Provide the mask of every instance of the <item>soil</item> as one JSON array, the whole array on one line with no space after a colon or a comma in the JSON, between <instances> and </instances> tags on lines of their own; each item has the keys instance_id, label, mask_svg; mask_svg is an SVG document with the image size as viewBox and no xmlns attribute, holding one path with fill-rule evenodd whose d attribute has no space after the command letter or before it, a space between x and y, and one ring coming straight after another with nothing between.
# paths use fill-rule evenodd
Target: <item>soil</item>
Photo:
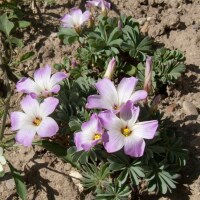
<instances>
[{"instance_id":1,"label":"soil","mask_svg":"<svg viewBox=\"0 0 200 200\"><path fill-rule=\"evenodd\" d=\"M172 121L172 128L176 129L179 133L183 135L185 145L190 151L188 163L182 174L178 188L170 195L164 197L153 196L141 195L141 199L184 200L200 200L200 118L199 114L200 108L200 16L200 0L111 0L112 6L111 15L117 15L120 13L132 16L138 20L141 25L141 31L145 34L155 39L159 46L164 46L171 49L178 49L185 53L186 59L186 72L179 80L175 86L168 87L168 97L162 100L160 107L165 113L165 116L169 116ZM28 189L28 200L47 200L60 200L93 199L89 196L85 197L80 193L80 189L70 175L76 171L70 165L62 162L51 154L40 148L28 148L20 147L6 152L6 156L12 163L17 168L24 173L25 178ZM36 55L33 59L20 65L19 68L25 74L32 75L34 70L39 67L43 66L47 63L51 65L61 62L64 55L71 56L71 52L76 49L65 47L57 37L58 29L60 25L60 18L72 7L77 6L84 7L85 1L76 0L57 0L55 5L49 6L45 6L39 3L38 6L30 10L29 18L32 22L32 26L25 34L25 46L19 54L29 51L35 51ZM18 199L14 186L14 182L8 172L0 183L0 200L10 199ZM13 95L10 111L17 110L20 98L18 94ZM9 168L5 167L5 171L7 172ZM9 127L6 132L9 133Z\"/></svg>"}]
</instances>

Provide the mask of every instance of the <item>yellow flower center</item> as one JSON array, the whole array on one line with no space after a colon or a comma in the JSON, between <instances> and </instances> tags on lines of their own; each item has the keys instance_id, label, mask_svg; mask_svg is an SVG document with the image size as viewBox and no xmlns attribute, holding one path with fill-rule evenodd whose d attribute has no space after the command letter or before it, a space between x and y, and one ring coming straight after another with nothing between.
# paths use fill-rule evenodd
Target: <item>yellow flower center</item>
<instances>
[{"instance_id":1,"label":"yellow flower center","mask_svg":"<svg viewBox=\"0 0 200 200\"><path fill-rule=\"evenodd\" d=\"M123 128L121 129L121 133L126 137L130 135L132 132L128 127Z\"/></svg>"},{"instance_id":2,"label":"yellow flower center","mask_svg":"<svg viewBox=\"0 0 200 200\"><path fill-rule=\"evenodd\" d=\"M42 120L41 118L36 117L34 121L33 122L33 123L35 126L39 126Z\"/></svg>"},{"instance_id":3,"label":"yellow flower center","mask_svg":"<svg viewBox=\"0 0 200 200\"><path fill-rule=\"evenodd\" d=\"M97 140L101 139L101 135L102 134L96 133L93 138L93 140Z\"/></svg>"},{"instance_id":4,"label":"yellow flower center","mask_svg":"<svg viewBox=\"0 0 200 200\"><path fill-rule=\"evenodd\" d=\"M114 105L113 108L115 110L119 110L120 108L120 106L116 105Z\"/></svg>"}]
</instances>

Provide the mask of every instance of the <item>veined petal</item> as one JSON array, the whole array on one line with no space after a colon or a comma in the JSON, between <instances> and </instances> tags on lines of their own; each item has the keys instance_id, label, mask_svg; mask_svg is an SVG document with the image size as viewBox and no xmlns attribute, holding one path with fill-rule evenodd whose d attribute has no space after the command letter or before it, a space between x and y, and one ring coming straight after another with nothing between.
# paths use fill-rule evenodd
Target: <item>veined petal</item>
<instances>
[{"instance_id":1,"label":"veined petal","mask_svg":"<svg viewBox=\"0 0 200 200\"><path fill-rule=\"evenodd\" d=\"M71 15L67 14L66 15L65 14L61 20L63 23L63 25L62 26L66 28L73 28L74 26L73 19Z\"/></svg>"},{"instance_id":2,"label":"veined petal","mask_svg":"<svg viewBox=\"0 0 200 200\"><path fill-rule=\"evenodd\" d=\"M56 134L59 129L59 128L55 120L49 117L45 117L47 118L43 119L37 130L37 132L40 137L51 137Z\"/></svg>"},{"instance_id":3,"label":"veined petal","mask_svg":"<svg viewBox=\"0 0 200 200\"><path fill-rule=\"evenodd\" d=\"M103 144L107 152L110 153L115 152L121 149L124 145L124 136L118 131L119 132L115 131L109 131L103 134Z\"/></svg>"},{"instance_id":4,"label":"veined petal","mask_svg":"<svg viewBox=\"0 0 200 200\"><path fill-rule=\"evenodd\" d=\"M98 114L100 120L102 123L104 128L110 131L115 131L113 130L120 131L123 126L124 128L124 124L123 121L118 118L112 111L110 111L106 110L108 111L104 111L100 113L99 112L99 116Z\"/></svg>"},{"instance_id":5,"label":"veined petal","mask_svg":"<svg viewBox=\"0 0 200 200\"><path fill-rule=\"evenodd\" d=\"M143 155L145 147L145 142L141 137L137 137L133 132L133 134L129 135L131 136L125 137L124 144L125 142L124 146L124 150L125 154L135 157L141 157Z\"/></svg>"},{"instance_id":6,"label":"veined petal","mask_svg":"<svg viewBox=\"0 0 200 200\"><path fill-rule=\"evenodd\" d=\"M23 111L31 117L40 117L37 115L40 115L39 108L39 104L37 100L32 98L30 95L28 95L22 99L20 103L23 110Z\"/></svg>"},{"instance_id":7,"label":"veined petal","mask_svg":"<svg viewBox=\"0 0 200 200\"><path fill-rule=\"evenodd\" d=\"M88 97L87 100L86 108L91 109L95 108L102 109L106 109L111 110L113 109L112 105L108 103L104 100L102 98L100 95L92 95Z\"/></svg>"},{"instance_id":8,"label":"veined petal","mask_svg":"<svg viewBox=\"0 0 200 200\"><path fill-rule=\"evenodd\" d=\"M27 147L32 145L32 142L36 133L36 127L32 126L27 126L22 129L20 129L17 133L15 138L17 142L23 145L23 146L27 146Z\"/></svg>"},{"instance_id":9,"label":"veined petal","mask_svg":"<svg viewBox=\"0 0 200 200\"><path fill-rule=\"evenodd\" d=\"M94 113L91 117L89 121L83 123L81 129L82 127L83 132L88 135L91 134L91 139L93 136L93 134L98 133L96 132L101 133L102 133L103 130L101 125L100 122L100 121L96 113Z\"/></svg>"},{"instance_id":10,"label":"veined petal","mask_svg":"<svg viewBox=\"0 0 200 200\"><path fill-rule=\"evenodd\" d=\"M112 81L106 78L105 78L101 80L96 83L96 87L100 95L107 105L108 104L110 106L114 107L114 105L118 105L118 97L116 89Z\"/></svg>"},{"instance_id":11,"label":"veined petal","mask_svg":"<svg viewBox=\"0 0 200 200\"><path fill-rule=\"evenodd\" d=\"M29 94L32 93L39 94L40 92L39 88L38 88L36 83L32 80L29 78L22 78L21 80L17 82L16 87L18 92L21 92Z\"/></svg>"},{"instance_id":12,"label":"veined petal","mask_svg":"<svg viewBox=\"0 0 200 200\"><path fill-rule=\"evenodd\" d=\"M40 111L42 116L45 117L49 115L54 112L55 109L59 102L60 101L56 98L52 97L49 97L45 99L40 105Z\"/></svg>"},{"instance_id":13,"label":"veined petal","mask_svg":"<svg viewBox=\"0 0 200 200\"><path fill-rule=\"evenodd\" d=\"M138 101L143 100L147 97L147 92L144 90L139 90L135 92L131 95L130 100L134 101L133 102L133 103L137 103Z\"/></svg>"},{"instance_id":14,"label":"veined petal","mask_svg":"<svg viewBox=\"0 0 200 200\"><path fill-rule=\"evenodd\" d=\"M126 121L130 120L132 117L133 106L133 102L131 101L127 101L127 103L126 103L121 107L120 112L120 118L121 118Z\"/></svg>"},{"instance_id":15,"label":"veined petal","mask_svg":"<svg viewBox=\"0 0 200 200\"><path fill-rule=\"evenodd\" d=\"M13 131L21 129L24 125L25 124L26 124L27 119L25 118L27 118L25 113L19 112L12 112L11 115L11 130Z\"/></svg>"},{"instance_id":16,"label":"veined petal","mask_svg":"<svg viewBox=\"0 0 200 200\"><path fill-rule=\"evenodd\" d=\"M117 89L119 100L119 104L121 105L122 103L126 103L130 98L133 92L138 81L139 80L133 77L130 78L123 78L119 84Z\"/></svg>"},{"instance_id":17,"label":"veined petal","mask_svg":"<svg viewBox=\"0 0 200 200\"><path fill-rule=\"evenodd\" d=\"M58 72L54 74L53 74L50 80L51 85L52 87L58 83L59 82L66 78L67 78L67 74L63 72Z\"/></svg>"},{"instance_id":18,"label":"veined petal","mask_svg":"<svg viewBox=\"0 0 200 200\"><path fill-rule=\"evenodd\" d=\"M47 66L40 68L35 71L34 75L34 79L37 84L43 89L41 90L49 90L51 72L51 67L49 65L45 65Z\"/></svg>"},{"instance_id":19,"label":"veined petal","mask_svg":"<svg viewBox=\"0 0 200 200\"><path fill-rule=\"evenodd\" d=\"M134 126L138 118L140 111L140 107L139 106L137 107L132 107L131 110L132 116L130 120L128 120L128 126L131 128Z\"/></svg>"},{"instance_id":20,"label":"veined petal","mask_svg":"<svg viewBox=\"0 0 200 200\"><path fill-rule=\"evenodd\" d=\"M88 11L86 11L82 14L81 19L81 24L89 20L91 13Z\"/></svg>"},{"instance_id":21,"label":"veined petal","mask_svg":"<svg viewBox=\"0 0 200 200\"><path fill-rule=\"evenodd\" d=\"M147 139L152 139L155 135L156 131L158 127L158 122L157 120L153 120L151 121L139 122L134 125L133 128L133 132L135 136Z\"/></svg>"}]
</instances>

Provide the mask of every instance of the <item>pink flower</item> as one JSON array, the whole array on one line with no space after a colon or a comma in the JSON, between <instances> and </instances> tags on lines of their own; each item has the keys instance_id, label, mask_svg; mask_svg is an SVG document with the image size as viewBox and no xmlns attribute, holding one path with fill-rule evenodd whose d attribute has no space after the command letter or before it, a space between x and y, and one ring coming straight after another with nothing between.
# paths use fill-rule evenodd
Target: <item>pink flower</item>
<instances>
[{"instance_id":1,"label":"pink flower","mask_svg":"<svg viewBox=\"0 0 200 200\"><path fill-rule=\"evenodd\" d=\"M102 12L107 12L107 10L110 10L111 4L108 2L104 0L94 0L90 1L87 1L86 6L87 7L89 7L93 6L101 8Z\"/></svg>"},{"instance_id":2,"label":"pink flower","mask_svg":"<svg viewBox=\"0 0 200 200\"><path fill-rule=\"evenodd\" d=\"M102 141L102 137L103 131L104 131L102 126L97 115L98 114L93 114L90 119L90 120L82 124L82 128L81 126L82 131L80 132L75 133L75 134L74 138L77 149L77 151L85 150L86 151L90 150L94 146Z\"/></svg>"},{"instance_id":3,"label":"pink flower","mask_svg":"<svg viewBox=\"0 0 200 200\"><path fill-rule=\"evenodd\" d=\"M48 65L47 64L44 68L40 68L34 72L34 82L32 79L28 78L23 78L17 83L16 87L18 92L22 92L28 94L30 94L33 98L42 97L46 97L52 94L53 93L58 93L60 89L60 85L57 84L68 76L67 75L67 74L62 72L58 72L54 74L51 77L51 67Z\"/></svg>"},{"instance_id":4,"label":"pink flower","mask_svg":"<svg viewBox=\"0 0 200 200\"><path fill-rule=\"evenodd\" d=\"M82 11L80 9L74 8L72 9L71 9L69 14L64 15L62 19L61 20L63 23L63 27L70 28L80 29L83 24L87 21L89 20L91 15L89 11L86 11L82 13Z\"/></svg>"},{"instance_id":5,"label":"pink flower","mask_svg":"<svg viewBox=\"0 0 200 200\"><path fill-rule=\"evenodd\" d=\"M100 120L101 120L104 127L107 131L103 136L103 143L106 150L110 153L115 152L123 148L124 146L124 150L125 154L135 157L139 157L143 155L145 147L145 143L144 139L152 139L155 135L158 125L158 121L156 120L141 122L137 122L140 110L139 107L133 107L133 103L129 100L122 108L120 113L120 117L117 117L112 111L108 111L108 110L100 113L99 116Z\"/></svg>"},{"instance_id":6,"label":"pink flower","mask_svg":"<svg viewBox=\"0 0 200 200\"><path fill-rule=\"evenodd\" d=\"M113 57L110 61L108 65L107 69L104 75L104 78L112 79L112 77L114 73L116 63L116 59Z\"/></svg>"},{"instance_id":7,"label":"pink flower","mask_svg":"<svg viewBox=\"0 0 200 200\"><path fill-rule=\"evenodd\" d=\"M55 135L59 128L55 120L50 117L48 117L55 109L59 102L58 99L51 97L46 98L40 105L37 100L32 98L29 94L27 96L23 98L21 102L21 106L24 112L12 112L11 115L11 130L16 131L17 129L17 133L15 138L17 142L25 146L31 146L34 137L36 133L37 132L40 137L50 137L54 135Z\"/></svg>"},{"instance_id":8,"label":"pink flower","mask_svg":"<svg viewBox=\"0 0 200 200\"><path fill-rule=\"evenodd\" d=\"M97 82L95 86L97 90L100 95L92 95L88 97L86 107L90 109L103 109L114 110L117 112L119 112L123 104L124 104L129 100L130 100L134 103L138 102L138 101L146 98L147 96L147 92L143 90L141 90L135 91L135 89L138 79L137 79L133 77L129 78L123 78L116 89L113 82L109 79L105 78Z\"/></svg>"}]
</instances>

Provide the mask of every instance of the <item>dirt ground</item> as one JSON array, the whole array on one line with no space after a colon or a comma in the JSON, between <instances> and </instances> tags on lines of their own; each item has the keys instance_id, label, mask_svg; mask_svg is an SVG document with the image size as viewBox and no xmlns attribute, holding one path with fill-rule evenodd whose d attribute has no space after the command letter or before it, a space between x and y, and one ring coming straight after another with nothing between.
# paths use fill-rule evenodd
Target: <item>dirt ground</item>
<instances>
[{"instance_id":1,"label":"dirt ground","mask_svg":"<svg viewBox=\"0 0 200 200\"><path fill-rule=\"evenodd\" d=\"M163 197L141 195L141 199L180 200L200 200L200 118L199 114L200 110L200 16L200 0L115 0L111 0L112 6L111 15L117 15L120 13L133 16L139 21L143 33L155 39L158 45L173 49L180 49L186 55L186 65L187 71L175 86L168 88L168 97L163 100L160 108L165 112L165 116L170 116L173 122L172 127L182 134L184 139L185 145L190 151L188 163L182 174L179 187L170 195ZM79 189L72 180L69 174L74 170L69 164L65 164L56 158L51 154L39 148L27 148L21 147L12 151L6 152L6 156L12 163L15 167L24 172L26 183L28 187L28 199L31 200L67 200L92 199L92 197L84 197L80 194ZM36 52L35 58L20 66L25 72L31 75L34 69L47 63L52 64L61 62L64 55L70 55L74 49L64 46L57 37L58 28L60 25L60 18L72 7L77 6L84 7L85 1L76 0L57 0L55 5L35 8L34 12L29 14L32 21L32 26L29 31L25 34L26 46L21 53L26 52L31 50ZM14 186L14 182L8 172L0 184L0 200L10 199L17 199ZM14 96L11 106L11 110L15 110L19 103L20 96Z\"/></svg>"}]
</instances>

